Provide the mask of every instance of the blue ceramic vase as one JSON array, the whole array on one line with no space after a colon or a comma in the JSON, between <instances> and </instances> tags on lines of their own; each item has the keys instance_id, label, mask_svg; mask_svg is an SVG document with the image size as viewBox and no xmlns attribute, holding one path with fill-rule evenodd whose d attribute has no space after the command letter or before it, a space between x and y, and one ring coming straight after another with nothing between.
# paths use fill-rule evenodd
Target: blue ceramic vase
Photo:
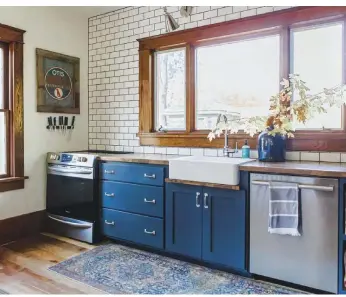
<instances>
[{"instance_id":1,"label":"blue ceramic vase","mask_svg":"<svg viewBox=\"0 0 346 297\"><path fill-rule=\"evenodd\" d=\"M286 137L280 134L274 135L276 136L268 135L269 128L260 134L258 138L258 157L259 161L268 162L284 162L286 154Z\"/></svg>"}]
</instances>

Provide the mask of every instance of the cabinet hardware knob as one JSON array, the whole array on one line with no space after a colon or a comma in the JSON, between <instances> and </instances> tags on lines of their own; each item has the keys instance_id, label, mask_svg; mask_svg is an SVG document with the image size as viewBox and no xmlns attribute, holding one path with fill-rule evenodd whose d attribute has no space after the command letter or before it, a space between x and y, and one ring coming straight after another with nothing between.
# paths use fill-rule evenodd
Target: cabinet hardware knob
<instances>
[{"instance_id":1,"label":"cabinet hardware knob","mask_svg":"<svg viewBox=\"0 0 346 297\"><path fill-rule=\"evenodd\" d=\"M104 173L107 174L115 174L115 171L113 170L104 170Z\"/></svg>"},{"instance_id":2,"label":"cabinet hardware knob","mask_svg":"<svg viewBox=\"0 0 346 297\"><path fill-rule=\"evenodd\" d=\"M110 197L114 197L114 193L109 193L105 192L105 194L104 192L105 196Z\"/></svg>"},{"instance_id":3,"label":"cabinet hardware knob","mask_svg":"<svg viewBox=\"0 0 346 297\"><path fill-rule=\"evenodd\" d=\"M207 193L204 193L204 208L208 209L209 207L207 203L207 199L208 195Z\"/></svg>"},{"instance_id":4,"label":"cabinet hardware knob","mask_svg":"<svg viewBox=\"0 0 346 297\"><path fill-rule=\"evenodd\" d=\"M146 200L148 199L144 198L144 202L147 203L149 203L156 204L156 200L155 199L151 200Z\"/></svg>"},{"instance_id":5,"label":"cabinet hardware knob","mask_svg":"<svg viewBox=\"0 0 346 297\"><path fill-rule=\"evenodd\" d=\"M154 175L153 173L152 175L144 173L144 177L147 178L155 179L156 177L155 173Z\"/></svg>"},{"instance_id":6,"label":"cabinet hardware knob","mask_svg":"<svg viewBox=\"0 0 346 297\"><path fill-rule=\"evenodd\" d=\"M196 207L199 208L200 206L199 198L200 194L199 192L196 192Z\"/></svg>"},{"instance_id":7,"label":"cabinet hardware knob","mask_svg":"<svg viewBox=\"0 0 346 297\"><path fill-rule=\"evenodd\" d=\"M110 225L115 225L115 222L114 221L108 222L110 221L105 220L105 224Z\"/></svg>"},{"instance_id":8,"label":"cabinet hardware knob","mask_svg":"<svg viewBox=\"0 0 346 297\"><path fill-rule=\"evenodd\" d=\"M147 229L144 229L144 233L152 235L156 235L156 231L155 230L153 231L147 231Z\"/></svg>"}]
</instances>

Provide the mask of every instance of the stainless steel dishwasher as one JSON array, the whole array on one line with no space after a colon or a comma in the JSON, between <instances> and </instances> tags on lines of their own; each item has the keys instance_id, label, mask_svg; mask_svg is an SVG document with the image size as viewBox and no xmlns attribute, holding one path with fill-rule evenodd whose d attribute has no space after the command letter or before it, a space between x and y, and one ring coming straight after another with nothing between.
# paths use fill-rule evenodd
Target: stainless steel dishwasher
<instances>
[{"instance_id":1,"label":"stainless steel dishwasher","mask_svg":"<svg viewBox=\"0 0 346 297\"><path fill-rule=\"evenodd\" d=\"M305 286L330 292L337 293L338 241L338 180L334 179L263 174L256 174L252 173L250 179L250 272L256 274ZM268 181L281 181L298 183L300 187L302 236L298 237L272 234L268 233L269 197Z\"/></svg>"}]
</instances>

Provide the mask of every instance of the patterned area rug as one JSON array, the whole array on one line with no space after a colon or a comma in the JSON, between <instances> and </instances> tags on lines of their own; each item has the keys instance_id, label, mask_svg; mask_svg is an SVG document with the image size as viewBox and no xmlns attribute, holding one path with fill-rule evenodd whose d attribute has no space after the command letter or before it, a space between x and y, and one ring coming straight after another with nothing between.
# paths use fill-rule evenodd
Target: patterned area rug
<instances>
[{"instance_id":1,"label":"patterned area rug","mask_svg":"<svg viewBox=\"0 0 346 297\"><path fill-rule=\"evenodd\" d=\"M215 270L154 254L115 244L107 244L86 252L77 256L50 267L51 270L68 277L92 286L105 292L113 294L302 294L302 292L289 289L285 287L254 280Z\"/></svg>"}]
</instances>

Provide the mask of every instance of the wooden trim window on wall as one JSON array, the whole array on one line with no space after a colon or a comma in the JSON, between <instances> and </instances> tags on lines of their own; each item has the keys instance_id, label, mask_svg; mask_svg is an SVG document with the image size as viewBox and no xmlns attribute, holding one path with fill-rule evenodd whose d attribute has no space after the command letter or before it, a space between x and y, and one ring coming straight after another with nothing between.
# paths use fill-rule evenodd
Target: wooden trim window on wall
<instances>
[{"instance_id":1,"label":"wooden trim window on wall","mask_svg":"<svg viewBox=\"0 0 346 297\"><path fill-rule=\"evenodd\" d=\"M0 151L0 158L4 159L3 157L5 154L5 167L0 168L0 192L24 188L24 181L27 177L24 176L24 132L23 121L24 117L23 102L23 35L25 31L4 25L0 23L0 45L4 69L3 74L3 80L0 85L2 94L0 97L0 111L4 116L5 122L0 124L0 128L5 127L0 130L0 142L5 138L5 152ZM6 132L4 136L3 130Z\"/></svg>"},{"instance_id":2,"label":"wooden trim window on wall","mask_svg":"<svg viewBox=\"0 0 346 297\"><path fill-rule=\"evenodd\" d=\"M163 146L170 147L201 147L210 148L223 147L224 141L222 137L210 142L207 138L209 131L196 130L195 101L195 52L196 48L203 45L210 45L247 39L254 36L258 37L279 34L280 38L280 80L287 77L290 72L290 62L291 51L290 37L292 29L331 22L342 21L344 26L344 35L346 31L346 7L297 7L281 11L195 28L142 39L139 40L139 93L140 101L139 136L141 145ZM186 48L186 129L181 131L156 132L155 127L155 101L154 94L155 70L155 52L176 48ZM346 109L344 105L342 112L343 126L341 130L296 130L295 138L288 141L288 150L317 151L346 151ZM229 136L229 143L233 148L238 141L238 147L243 145L246 138L251 148L255 150L257 142L257 136L251 137L247 134L240 132ZM343 63L343 83L346 83L346 39L345 34L343 40Z\"/></svg>"}]
</instances>

